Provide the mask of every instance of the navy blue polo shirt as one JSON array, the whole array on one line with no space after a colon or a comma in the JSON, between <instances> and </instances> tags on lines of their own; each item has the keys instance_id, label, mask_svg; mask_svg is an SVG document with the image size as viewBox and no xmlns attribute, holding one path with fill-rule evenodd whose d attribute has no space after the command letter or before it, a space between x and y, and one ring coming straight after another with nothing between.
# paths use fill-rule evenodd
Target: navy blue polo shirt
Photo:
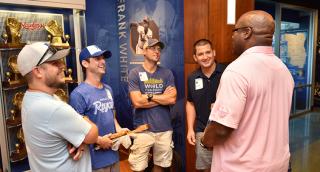
<instances>
[{"instance_id":1,"label":"navy blue polo shirt","mask_svg":"<svg viewBox=\"0 0 320 172\"><path fill-rule=\"evenodd\" d=\"M219 84L221 76L223 72L226 67L226 65L221 64L217 63L215 71L213 72L209 78L205 76L202 72L200 68L195 71L188 76L188 88L187 99L188 101L193 103L196 111L195 132L203 132L206 126L211 110L211 104L215 102L216 98L216 94Z\"/></svg>"}]
</instances>

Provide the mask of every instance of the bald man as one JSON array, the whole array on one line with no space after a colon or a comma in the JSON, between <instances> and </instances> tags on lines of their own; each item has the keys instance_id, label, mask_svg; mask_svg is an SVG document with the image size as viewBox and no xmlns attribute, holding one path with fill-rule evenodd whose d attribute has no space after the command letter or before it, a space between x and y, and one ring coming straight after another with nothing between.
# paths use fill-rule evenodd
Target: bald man
<instances>
[{"instance_id":1,"label":"bald man","mask_svg":"<svg viewBox=\"0 0 320 172\"><path fill-rule=\"evenodd\" d=\"M279 58L273 54L272 46L272 40L275 24L271 15L263 11L250 11L241 16L235 26L232 37L234 53L240 56L226 68L221 78L216 101L210 115L208 124L205 130L204 136L201 141L203 146L209 148L214 147L214 162L211 168L213 172L287 172L289 159L290 158L288 138L289 137L288 126L292 95L294 86L294 81L289 71Z\"/></svg>"}]
</instances>

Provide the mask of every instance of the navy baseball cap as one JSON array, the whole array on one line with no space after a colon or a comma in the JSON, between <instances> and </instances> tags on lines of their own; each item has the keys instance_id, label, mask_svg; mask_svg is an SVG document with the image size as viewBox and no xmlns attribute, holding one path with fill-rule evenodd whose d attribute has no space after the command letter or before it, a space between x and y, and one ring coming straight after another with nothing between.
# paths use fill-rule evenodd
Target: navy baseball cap
<instances>
[{"instance_id":1,"label":"navy baseball cap","mask_svg":"<svg viewBox=\"0 0 320 172\"><path fill-rule=\"evenodd\" d=\"M90 45L83 49L80 53L80 63L83 60L85 60L91 57L97 57L102 55L103 56L105 57L103 58L108 58L112 56L112 53L109 51L105 50L101 50L98 46L94 45Z\"/></svg>"}]
</instances>

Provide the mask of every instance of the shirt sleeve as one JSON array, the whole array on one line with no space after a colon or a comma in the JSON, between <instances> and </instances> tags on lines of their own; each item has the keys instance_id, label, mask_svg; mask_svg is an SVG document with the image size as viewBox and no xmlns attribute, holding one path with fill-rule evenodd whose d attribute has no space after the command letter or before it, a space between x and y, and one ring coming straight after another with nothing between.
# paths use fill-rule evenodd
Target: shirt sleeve
<instances>
[{"instance_id":1,"label":"shirt sleeve","mask_svg":"<svg viewBox=\"0 0 320 172\"><path fill-rule=\"evenodd\" d=\"M191 84L192 84L192 80L190 76L189 76L187 80L187 99L189 102L193 102L192 95L192 88L193 88Z\"/></svg>"},{"instance_id":2,"label":"shirt sleeve","mask_svg":"<svg viewBox=\"0 0 320 172\"><path fill-rule=\"evenodd\" d=\"M49 122L49 129L69 142L76 147L79 147L80 145L83 141L90 130L91 128L91 124L82 118L82 116L77 113L72 107L66 104L56 109L56 110L53 114Z\"/></svg>"},{"instance_id":3,"label":"shirt sleeve","mask_svg":"<svg viewBox=\"0 0 320 172\"><path fill-rule=\"evenodd\" d=\"M218 122L223 125L234 129L238 128L239 123L242 117L247 97L248 82L243 76L235 72L231 71L225 71L222 75L219 86L217 94L217 98L213 108L210 115L209 120Z\"/></svg>"},{"instance_id":4,"label":"shirt sleeve","mask_svg":"<svg viewBox=\"0 0 320 172\"><path fill-rule=\"evenodd\" d=\"M110 91L112 98L113 100L114 96L114 95L112 87L108 85L105 85L108 90Z\"/></svg>"},{"instance_id":5,"label":"shirt sleeve","mask_svg":"<svg viewBox=\"0 0 320 172\"><path fill-rule=\"evenodd\" d=\"M87 106L85 101L83 97L79 92L75 91L73 91L70 96L69 100L69 104L73 107L75 111L82 115L86 115L85 114L86 109L85 109Z\"/></svg>"},{"instance_id":6,"label":"shirt sleeve","mask_svg":"<svg viewBox=\"0 0 320 172\"><path fill-rule=\"evenodd\" d=\"M129 92L134 91L140 91L139 82L139 78L137 72L135 70L131 70L129 73L128 78L128 88Z\"/></svg>"},{"instance_id":7,"label":"shirt sleeve","mask_svg":"<svg viewBox=\"0 0 320 172\"><path fill-rule=\"evenodd\" d=\"M168 77L166 83L167 81L167 87L170 86L176 87L175 86L174 76L171 70L167 70L170 71L168 73Z\"/></svg>"}]
</instances>

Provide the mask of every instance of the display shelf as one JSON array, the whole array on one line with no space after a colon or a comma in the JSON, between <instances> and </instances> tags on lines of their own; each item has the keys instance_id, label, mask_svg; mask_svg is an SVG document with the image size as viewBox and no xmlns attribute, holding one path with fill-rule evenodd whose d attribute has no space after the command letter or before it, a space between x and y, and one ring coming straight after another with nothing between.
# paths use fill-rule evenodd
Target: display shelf
<instances>
[{"instance_id":1,"label":"display shelf","mask_svg":"<svg viewBox=\"0 0 320 172\"><path fill-rule=\"evenodd\" d=\"M11 125L7 125L7 127L8 129L13 128L19 127L23 124L19 123L21 124Z\"/></svg>"},{"instance_id":2,"label":"display shelf","mask_svg":"<svg viewBox=\"0 0 320 172\"><path fill-rule=\"evenodd\" d=\"M25 145L21 145L24 147L22 148L18 151L17 150L11 151L10 156L10 161L14 163L15 162L21 161L27 158L27 151Z\"/></svg>"},{"instance_id":3,"label":"display shelf","mask_svg":"<svg viewBox=\"0 0 320 172\"><path fill-rule=\"evenodd\" d=\"M81 39L83 33L84 15L81 11L77 10L56 9L50 8L51 9L34 8L32 12L27 8L15 8L0 11L0 20L0 47L0 134L2 171L11 172L18 172L29 170L27 151L25 147L24 139L21 139L22 128L21 119L21 106L18 102L22 103L22 99L14 102L15 96L18 94L25 93L28 87L22 76L17 71L16 58L23 47L25 43L39 42L47 42L54 46L58 47L62 44L64 48L70 44L70 54L64 59L66 64L65 79L65 87L58 93L62 101L67 101L70 91L75 87L78 82L78 74L79 68L76 57L79 53L82 44ZM18 23L20 22L22 26L19 34L21 39L17 39L15 43L11 42L13 34L7 33L8 29L5 25L8 17L13 17ZM60 39L60 33L56 34L54 28L51 33L45 26L50 22L54 22L55 19L61 27L63 31L62 36L62 42L53 42ZM30 23L37 24L38 28L31 28ZM66 34L71 34L66 40ZM3 33L8 34L8 39ZM27 28L23 26L30 26Z\"/></svg>"},{"instance_id":4,"label":"display shelf","mask_svg":"<svg viewBox=\"0 0 320 172\"><path fill-rule=\"evenodd\" d=\"M4 127L1 131L3 132L4 138L1 143L1 149L6 148L7 155L4 157L2 153L2 162L7 161L4 165L8 164L17 163L27 158L27 153L23 137L22 127L21 120L21 106L24 93L27 89L27 85L25 81L19 72L17 68L17 57L19 53L23 47L24 43L21 44L17 43L15 45L7 44L9 46L14 46L12 47L5 48L3 41L0 45L0 60L1 96L1 106L3 126ZM14 171L9 165L7 168L12 170L3 170L6 171Z\"/></svg>"},{"instance_id":5,"label":"display shelf","mask_svg":"<svg viewBox=\"0 0 320 172\"><path fill-rule=\"evenodd\" d=\"M7 81L3 81L5 82L2 82L3 88L4 91L8 91L17 89L22 87L26 87L26 83L20 83L12 85L10 85Z\"/></svg>"},{"instance_id":6,"label":"display shelf","mask_svg":"<svg viewBox=\"0 0 320 172\"><path fill-rule=\"evenodd\" d=\"M0 48L0 51L13 51L20 50L23 48L21 47L17 48Z\"/></svg>"}]
</instances>

